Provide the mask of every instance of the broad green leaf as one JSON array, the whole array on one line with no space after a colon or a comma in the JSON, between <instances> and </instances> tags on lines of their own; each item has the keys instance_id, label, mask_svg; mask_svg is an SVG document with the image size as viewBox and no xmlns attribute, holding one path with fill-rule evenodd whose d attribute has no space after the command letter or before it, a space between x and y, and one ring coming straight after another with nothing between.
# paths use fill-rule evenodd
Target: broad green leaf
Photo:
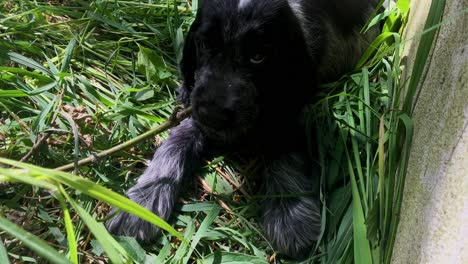
<instances>
[{"instance_id":1,"label":"broad green leaf","mask_svg":"<svg viewBox=\"0 0 468 264\"><path fill-rule=\"evenodd\" d=\"M397 2L396 0L396 5L400 12L404 14L408 13L410 8L410 0L398 0Z\"/></svg>"},{"instance_id":2,"label":"broad green leaf","mask_svg":"<svg viewBox=\"0 0 468 264\"><path fill-rule=\"evenodd\" d=\"M166 79L172 75L167 69L161 56L157 54L154 50L142 46L138 46L140 50L138 54L137 68L140 73L145 75L148 82L158 83L161 79L162 80Z\"/></svg>"},{"instance_id":3,"label":"broad green leaf","mask_svg":"<svg viewBox=\"0 0 468 264\"><path fill-rule=\"evenodd\" d=\"M152 89L142 89L144 90L139 90L134 96L137 101L144 101L154 97L155 93L156 92Z\"/></svg>"}]
</instances>

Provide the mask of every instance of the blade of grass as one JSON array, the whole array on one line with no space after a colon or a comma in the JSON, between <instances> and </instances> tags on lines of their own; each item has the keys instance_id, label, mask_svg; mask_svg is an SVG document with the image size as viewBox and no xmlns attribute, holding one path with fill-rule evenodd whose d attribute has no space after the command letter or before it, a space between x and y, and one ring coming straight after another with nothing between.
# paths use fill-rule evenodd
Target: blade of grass
<instances>
[{"instance_id":1,"label":"blade of grass","mask_svg":"<svg viewBox=\"0 0 468 264\"><path fill-rule=\"evenodd\" d=\"M0 89L0 97L8 98L17 97L26 97L30 96L30 95L20 90L6 90Z\"/></svg>"},{"instance_id":2,"label":"blade of grass","mask_svg":"<svg viewBox=\"0 0 468 264\"><path fill-rule=\"evenodd\" d=\"M8 254L5 247L3 243L4 242L0 240L0 263L9 264L10 264L9 257L8 259Z\"/></svg>"},{"instance_id":3,"label":"blade of grass","mask_svg":"<svg viewBox=\"0 0 468 264\"><path fill-rule=\"evenodd\" d=\"M60 72L66 72L70 62L71 61L74 49L77 43L77 42L76 38L72 38L66 48L64 52L64 56L61 63Z\"/></svg>"},{"instance_id":4,"label":"blade of grass","mask_svg":"<svg viewBox=\"0 0 468 264\"><path fill-rule=\"evenodd\" d=\"M385 225L384 220L385 222L385 196L386 198L385 189L385 133L384 116L383 114L380 120L379 131L379 135L378 158L378 169L379 177L378 184L379 198L378 196L380 210L379 211L379 228L382 229Z\"/></svg>"},{"instance_id":5,"label":"blade of grass","mask_svg":"<svg viewBox=\"0 0 468 264\"><path fill-rule=\"evenodd\" d=\"M227 252L223 252L217 251L199 260L197 263L204 264L216 264L220 263L227 264L243 264L247 263L254 264L267 264L268 262L263 259L257 257L244 254Z\"/></svg>"},{"instance_id":6,"label":"blade of grass","mask_svg":"<svg viewBox=\"0 0 468 264\"><path fill-rule=\"evenodd\" d=\"M189 243L182 243L177 250L173 255L173 259L171 259L170 263L182 263L182 261L186 253L190 250L189 247ZM195 219L191 219L187 224L185 228L184 239L188 242L193 235L194 235L196 227L195 226Z\"/></svg>"},{"instance_id":7,"label":"blade of grass","mask_svg":"<svg viewBox=\"0 0 468 264\"><path fill-rule=\"evenodd\" d=\"M370 44L368 49L365 52L357 64L355 68L355 70L361 69L364 65L370 59L372 55L374 55L377 50L381 45L383 43L387 40L393 37L394 38L399 38L398 34L391 32L383 32Z\"/></svg>"},{"instance_id":8,"label":"blade of grass","mask_svg":"<svg viewBox=\"0 0 468 264\"><path fill-rule=\"evenodd\" d=\"M183 259L182 263L189 263L190 258L192 254L199 242L201 238L203 238L211 225L215 219L219 214L221 210L221 208L215 204L213 204L213 206L199 227L196 234L193 236L192 241L190 248Z\"/></svg>"},{"instance_id":9,"label":"blade of grass","mask_svg":"<svg viewBox=\"0 0 468 264\"><path fill-rule=\"evenodd\" d=\"M111 236L102 223L96 221L85 209L80 206L72 199L65 193L63 193L67 199L67 200L78 213L83 221L90 231L98 241L109 258L112 263L120 264L121 263L126 263L129 258L128 254L122 246Z\"/></svg>"},{"instance_id":10,"label":"blade of grass","mask_svg":"<svg viewBox=\"0 0 468 264\"><path fill-rule=\"evenodd\" d=\"M60 203L61 208L63 212L63 219L67 235L68 247L70 259L72 263L77 264L78 264L78 250L77 252L78 247L75 235L73 224L73 222L70 215L70 212L66 204L65 199L61 193L65 193L65 191L61 185L58 186L60 192L56 192L56 196Z\"/></svg>"},{"instance_id":11,"label":"blade of grass","mask_svg":"<svg viewBox=\"0 0 468 264\"><path fill-rule=\"evenodd\" d=\"M384 238L388 238L383 263L390 263L393 250L393 244L395 239L398 222L397 213L399 213L401 206L401 202L404 185L404 181L400 182L405 178L407 162L411 140L412 130L410 120L406 115L411 116L413 109L414 97L416 93L418 85L424 80L425 76L424 70L437 33L443 14L445 7L445 0L433 0L431 4L424 28L424 33L421 38L417 51L410 79L404 99L402 110L404 114L395 119L401 119L402 123L397 121L397 127L393 132L395 136L391 137L389 148L390 150L389 174L390 172L389 184L395 188L391 190L386 189L386 210L385 222L383 234ZM397 165L396 151L394 149L398 147L397 142L404 140L404 148L400 157L400 164ZM395 198L393 195L394 191L396 194Z\"/></svg>"},{"instance_id":12,"label":"blade of grass","mask_svg":"<svg viewBox=\"0 0 468 264\"><path fill-rule=\"evenodd\" d=\"M393 247L399 222L399 213L401 209L402 202L407 169L410 152L413 133L413 122L409 116L405 114L400 115L400 119L403 123L405 128L405 140L402 151L401 162L397 176L396 193L395 200L392 206L395 213L391 217L390 228L389 232L387 245L385 253L385 263L390 263L393 251Z\"/></svg>"},{"instance_id":13,"label":"blade of grass","mask_svg":"<svg viewBox=\"0 0 468 264\"><path fill-rule=\"evenodd\" d=\"M184 241L181 235L162 219L151 212L147 209L123 196L116 193L106 188L91 181L75 175L55 170L43 168L29 164L19 162L3 158L0 158L0 163L6 164L17 167L31 170L36 172L41 175L41 178L47 178L59 182L94 198L105 202L139 217L149 222L158 226L167 231L171 234Z\"/></svg>"},{"instance_id":14,"label":"blade of grass","mask_svg":"<svg viewBox=\"0 0 468 264\"><path fill-rule=\"evenodd\" d=\"M5 218L0 215L0 228L12 236L16 238L33 251L40 256L47 260L51 263L55 263L60 264L70 263L71 262L67 259L44 241L38 237L30 233L19 227Z\"/></svg>"},{"instance_id":15,"label":"blade of grass","mask_svg":"<svg viewBox=\"0 0 468 264\"><path fill-rule=\"evenodd\" d=\"M365 133L368 138L372 138L372 122L371 124L372 116L369 107L371 104L370 95L369 72L365 66L362 70L363 94L363 99L366 106L364 109L364 122L360 125L364 128L365 126ZM372 153L371 142L372 141L366 140L365 150L366 156L366 170L365 168L366 174L366 178L365 176L367 193L366 196L370 208L372 206L374 194L373 187L373 179L371 176L371 157Z\"/></svg>"},{"instance_id":16,"label":"blade of grass","mask_svg":"<svg viewBox=\"0 0 468 264\"><path fill-rule=\"evenodd\" d=\"M411 76L405 97L403 107L403 112L411 114L413 110L413 104L414 96L417 90L417 86L423 81L425 77L424 70L437 32L438 27L430 31L426 31L421 37L420 42L418 46L416 54L413 68L411 71ZM445 7L446 0L433 0L431 4L427 18L425 23L424 30L429 29L440 23L442 18Z\"/></svg>"},{"instance_id":17,"label":"blade of grass","mask_svg":"<svg viewBox=\"0 0 468 264\"><path fill-rule=\"evenodd\" d=\"M345 253L348 246L352 244L353 230L353 223L352 214L353 208L351 204L347 209L342 219L338 230L332 241L327 245L328 247L326 250L328 256L326 259L326 264L332 264L339 263L338 259Z\"/></svg>"},{"instance_id":18,"label":"blade of grass","mask_svg":"<svg viewBox=\"0 0 468 264\"><path fill-rule=\"evenodd\" d=\"M79 133L78 128L72 117L70 115L63 111L60 111L61 115L67 120L69 124L72 129L74 141L74 149L73 154L74 160L73 158L74 169L74 173L77 174L78 165L79 157Z\"/></svg>"},{"instance_id":19,"label":"blade of grass","mask_svg":"<svg viewBox=\"0 0 468 264\"><path fill-rule=\"evenodd\" d=\"M350 129L350 133L351 137L350 136L352 147L352 151L357 172L358 172L359 182L359 187L358 194L361 193L363 197L367 197L367 191L364 185L365 181L364 180L362 165L361 164L360 153L356 136L355 131L358 131L354 120L353 113L351 109L350 101L346 101L347 117L348 122L349 126L353 128L354 129ZM367 208L368 208L366 199L365 201L364 199L364 208L363 206L364 212L367 212ZM366 134L361 132L361 133L365 135Z\"/></svg>"},{"instance_id":20,"label":"blade of grass","mask_svg":"<svg viewBox=\"0 0 468 264\"><path fill-rule=\"evenodd\" d=\"M347 157L348 163L348 168L351 182L352 186L352 201L353 229L354 259L355 263L366 264L373 264L369 241L367 239L367 229L365 223L364 213L364 209L361 202L361 198L358 186L354 172L354 167L351 161L351 158L347 149L345 151ZM345 138L343 136L343 141Z\"/></svg>"},{"instance_id":21,"label":"blade of grass","mask_svg":"<svg viewBox=\"0 0 468 264\"><path fill-rule=\"evenodd\" d=\"M10 169L0 168L0 182L5 182L20 183L18 182L26 183L33 186L37 186L38 187L47 189L51 191L55 191L57 188L55 185L49 182L44 180L44 177L37 177L31 176L31 173L26 170L20 169Z\"/></svg>"},{"instance_id":22,"label":"blade of grass","mask_svg":"<svg viewBox=\"0 0 468 264\"><path fill-rule=\"evenodd\" d=\"M0 72L4 72L6 75L6 73L10 76L14 74L19 74L22 76L27 76L31 78L35 79L39 81L39 85L50 83L54 81L55 80L51 78L40 73L32 71L26 69L10 67L2 66L0 66ZM5 76L1 76L0 74L0 79L7 77Z\"/></svg>"},{"instance_id":23,"label":"blade of grass","mask_svg":"<svg viewBox=\"0 0 468 264\"><path fill-rule=\"evenodd\" d=\"M35 61L22 55L15 52L9 52L7 53L11 60L17 63L30 68L35 69L41 72L46 76L50 76L54 75L50 72L50 70L46 68L42 65Z\"/></svg>"},{"instance_id":24,"label":"blade of grass","mask_svg":"<svg viewBox=\"0 0 468 264\"><path fill-rule=\"evenodd\" d=\"M57 101L55 97L41 112L39 116L35 119L32 125L31 130L34 134L32 135L36 136L36 134L44 130L46 125L47 119L52 110L56 105ZM34 141L36 140L31 140Z\"/></svg>"}]
</instances>

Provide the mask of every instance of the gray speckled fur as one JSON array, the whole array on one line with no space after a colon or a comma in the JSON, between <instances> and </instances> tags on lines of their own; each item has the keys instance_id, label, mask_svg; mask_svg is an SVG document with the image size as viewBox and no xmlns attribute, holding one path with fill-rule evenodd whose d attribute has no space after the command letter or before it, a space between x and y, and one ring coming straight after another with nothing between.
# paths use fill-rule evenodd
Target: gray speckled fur
<instances>
[{"instance_id":1,"label":"gray speckled fur","mask_svg":"<svg viewBox=\"0 0 468 264\"><path fill-rule=\"evenodd\" d=\"M144 174L138 179L137 184L128 190L127 196L132 200L158 215L166 221L171 214L174 204L184 183L188 177L192 176L193 171L200 165L204 139L200 132L193 127L192 119L190 118L185 120L178 126L172 130L169 138L159 147ZM133 236L142 241L149 241L154 238L159 230L157 227L141 219L125 212L122 212L107 222L108 229L115 234L120 235Z\"/></svg>"},{"instance_id":2,"label":"gray speckled fur","mask_svg":"<svg viewBox=\"0 0 468 264\"><path fill-rule=\"evenodd\" d=\"M283 156L279 159L271 163L264 171L264 191L267 197L261 201L262 221L266 234L272 244L279 252L294 256L299 256L306 253L313 241L317 240L320 230L320 208L317 200L310 193L313 188L312 175L309 174L305 163L306 156L299 153L291 153Z\"/></svg>"}]
</instances>

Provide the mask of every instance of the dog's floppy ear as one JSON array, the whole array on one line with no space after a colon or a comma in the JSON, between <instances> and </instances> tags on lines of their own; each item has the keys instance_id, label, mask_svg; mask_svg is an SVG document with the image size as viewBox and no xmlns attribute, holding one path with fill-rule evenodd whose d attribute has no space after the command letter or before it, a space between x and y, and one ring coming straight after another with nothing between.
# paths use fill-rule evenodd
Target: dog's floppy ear
<instances>
[{"instance_id":1,"label":"dog's floppy ear","mask_svg":"<svg viewBox=\"0 0 468 264\"><path fill-rule=\"evenodd\" d=\"M199 24L199 16L198 13L195 20L191 26L185 40L183 48L182 58L180 62L180 69L183 81L182 86L178 90L179 94L177 99L186 106L190 106L190 94L194 85L195 80L194 75L198 63L197 60L197 50L195 40L195 33L198 28Z\"/></svg>"}]
</instances>

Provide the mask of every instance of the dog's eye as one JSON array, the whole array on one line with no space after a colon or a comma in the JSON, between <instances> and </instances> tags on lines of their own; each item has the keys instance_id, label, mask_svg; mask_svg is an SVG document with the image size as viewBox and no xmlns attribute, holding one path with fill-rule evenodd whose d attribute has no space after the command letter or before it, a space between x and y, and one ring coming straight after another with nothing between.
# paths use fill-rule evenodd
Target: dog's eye
<instances>
[{"instance_id":1,"label":"dog's eye","mask_svg":"<svg viewBox=\"0 0 468 264\"><path fill-rule=\"evenodd\" d=\"M263 54L258 53L254 54L254 55L250 57L250 62L254 64L258 64L262 63L265 59L265 56Z\"/></svg>"},{"instance_id":2,"label":"dog's eye","mask_svg":"<svg viewBox=\"0 0 468 264\"><path fill-rule=\"evenodd\" d=\"M207 47L205 39L199 39L198 41L198 45L199 49L205 50Z\"/></svg>"}]
</instances>

